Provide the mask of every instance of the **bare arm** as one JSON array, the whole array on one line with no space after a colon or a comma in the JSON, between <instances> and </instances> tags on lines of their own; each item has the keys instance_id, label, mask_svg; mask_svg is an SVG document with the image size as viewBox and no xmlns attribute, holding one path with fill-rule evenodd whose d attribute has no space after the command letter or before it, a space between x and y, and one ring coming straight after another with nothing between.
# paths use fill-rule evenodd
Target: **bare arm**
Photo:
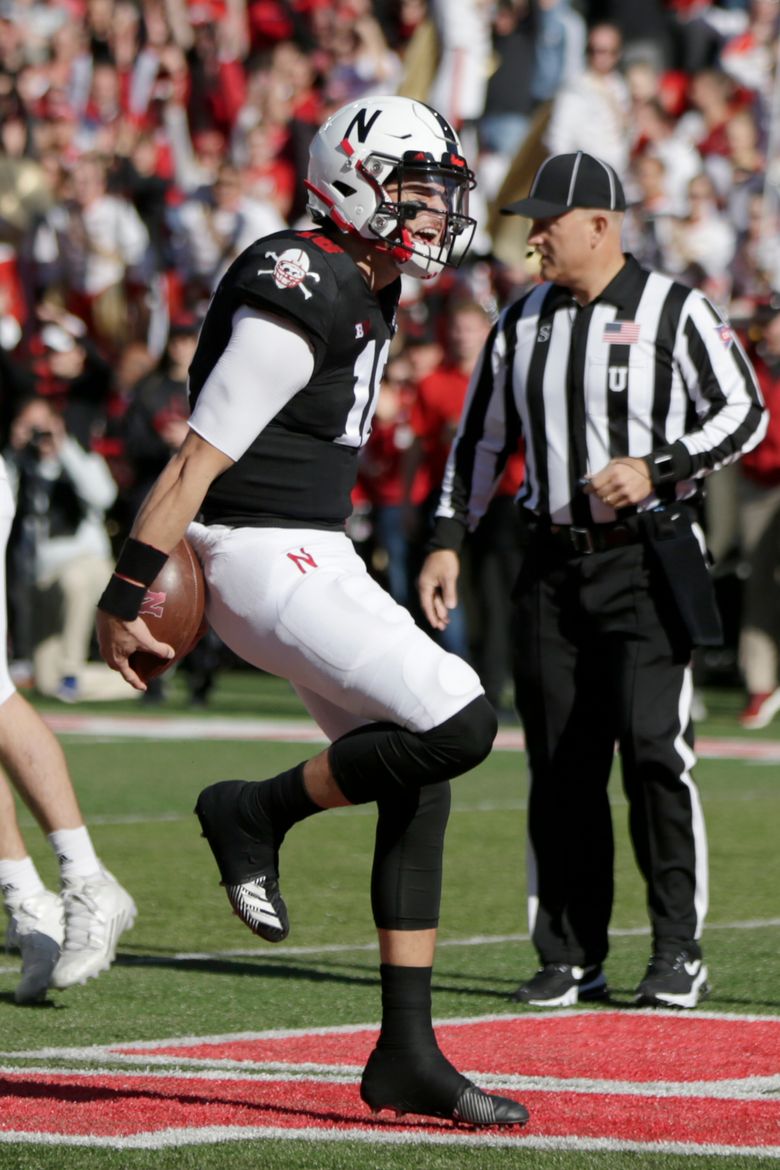
<instances>
[{"instance_id":1,"label":"bare arm","mask_svg":"<svg viewBox=\"0 0 780 1170\"><path fill-rule=\"evenodd\" d=\"M131 536L168 554L184 535L189 524L197 514L210 484L234 462L195 432L190 431L180 449L172 458L157 480L143 504L134 523ZM146 686L129 664L129 657L137 649L149 650L164 657L172 657L173 649L153 638L142 618L127 622L98 609L96 625L101 655L107 664L118 672L138 690L145 690Z\"/></svg>"},{"instance_id":2,"label":"bare arm","mask_svg":"<svg viewBox=\"0 0 780 1170\"><path fill-rule=\"evenodd\" d=\"M140 508L132 529L132 537L169 553L184 535L187 527L199 510L207 490L215 478L230 467L234 461L194 431L189 431L185 441L163 470Z\"/></svg>"}]
</instances>

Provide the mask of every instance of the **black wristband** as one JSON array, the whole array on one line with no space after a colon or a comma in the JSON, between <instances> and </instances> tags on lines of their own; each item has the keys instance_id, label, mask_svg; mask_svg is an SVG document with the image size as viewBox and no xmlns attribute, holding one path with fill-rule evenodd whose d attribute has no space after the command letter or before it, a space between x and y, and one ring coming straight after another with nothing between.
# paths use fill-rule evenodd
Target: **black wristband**
<instances>
[{"instance_id":1,"label":"black wristband","mask_svg":"<svg viewBox=\"0 0 780 1170\"><path fill-rule=\"evenodd\" d=\"M644 457L648 467L653 487L663 486L689 478L693 470L693 460L684 443L678 440L672 444L654 451Z\"/></svg>"},{"instance_id":2,"label":"black wristband","mask_svg":"<svg viewBox=\"0 0 780 1170\"><path fill-rule=\"evenodd\" d=\"M168 559L168 555L150 545L128 536L120 552L115 571L118 575L146 585L151 584Z\"/></svg>"},{"instance_id":3,"label":"black wristband","mask_svg":"<svg viewBox=\"0 0 780 1170\"><path fill-rule=\"evenodd\" d=\"M98 609L124 621L132 621L138 616L146 593L146 586L133 583L115 575L110 580L98 602Z\"/></svg>"}]
</instances>

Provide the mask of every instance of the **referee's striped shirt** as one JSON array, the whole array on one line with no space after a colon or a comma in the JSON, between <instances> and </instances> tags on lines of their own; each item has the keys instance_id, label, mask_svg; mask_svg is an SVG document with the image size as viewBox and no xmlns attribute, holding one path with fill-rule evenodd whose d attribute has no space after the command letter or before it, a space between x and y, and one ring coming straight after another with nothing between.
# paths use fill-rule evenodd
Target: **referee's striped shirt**
<instances>
[{"instance_id":1,"label":"referee's striped shirt","mask_svg":"<svg viewBox=\"0 0 780 1170\"><path fill-rule=\"evenodd\" d=\"M702 293L643 269L628 255L625 265L596 300L580 307L567 290L551 283L539 284L504 311L494 327L473 376L445 473L432 546L459 548L466 530L474 528L484 513L509 457L524 439L527 471L518 499L523 508L556 524L594 525L616 520L616 511L577 486L582 477L597 473L613 458L621 456L653 457L655 490L639 507L646 510L668 500L694 497L698 480L754 447L764 435L768 421L754 372L732 328Z\"/></svg>"}]
</instances>

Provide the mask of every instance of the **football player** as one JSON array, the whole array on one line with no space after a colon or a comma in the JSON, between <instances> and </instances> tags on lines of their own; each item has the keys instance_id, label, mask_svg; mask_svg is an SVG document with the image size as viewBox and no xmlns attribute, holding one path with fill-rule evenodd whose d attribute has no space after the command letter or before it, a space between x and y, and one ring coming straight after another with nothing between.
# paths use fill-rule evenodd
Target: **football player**
<instances>
[{"instance_id":1,"label":"football player","mask_svg":"<svg viewBox=\"0 0 780 1170\"><path fill-rule=\"evenodd\" d=\"M475 673L465 662L439 648L369 575L345 533L359 450L366 441L393 332L402 272L428 279L463 256L475 226L468 214L468 193L475 183L452 128L434 109L408 98L373 96L335 112L313 138L306 184L315 230L286 230L255 242L235 261L213 294L190 371L191 430L143 504L100 604L98 624L102 657L138 689L145 688L128 659L140 647L169 657L172 649L156 641L137 614L146 588L185 531L201 559L208 587L207 617L220 638L245 661L288 679L331 742L327 750L280 775L260 782L223 781L201 791L196 810L233 908L253 932L272 942L286 938L289 916L279 889L279 848L293 824L327 808L375 801L378 817L370 899L381 946L382 1031L362 1077L361 1095L371 1110L391 1109L480 1125L523 1125L528 1112L513 1100L485 1093L456 1071L439 1050L431 1022L431 974L440 901L443 838L449 809L449 780L481 763L491 748L497 721Z\"/></svg>"},{"instance_id":2,"label":"football player","mask_svg":"<svg viewBox=\"0 0 780 1170\"><path fill-rule=\"evenodd\" d=\"M15 514L14 492L6 463L0 456L0 901L8 915L7 943L21 952L21 978L13 995L18 1004L33 1004L45 999L48 988L64 989L97 977L113 963L120 935L134 924L137 909L131 896L102 864L85 824L61 745L35 708L17 690L7 659L6 550ZM57 858L61 888L58 893L46 888L20 831L12 785L34 816Z\"/></svg>"}]
</instances>

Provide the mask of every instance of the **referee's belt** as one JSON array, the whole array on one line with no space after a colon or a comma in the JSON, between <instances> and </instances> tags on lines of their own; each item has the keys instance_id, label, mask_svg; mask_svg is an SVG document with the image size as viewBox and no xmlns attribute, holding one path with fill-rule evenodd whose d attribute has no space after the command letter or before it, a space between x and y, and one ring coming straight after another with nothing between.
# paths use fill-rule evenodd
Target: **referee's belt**
<instances>
[{"instance_id":1,"label":"referee's belt","mask_svg":"<svg viewBox=\"0 0 780 1170\"><path fill-rule=\"evenodd\" d=\"M535 527L536 533L547 539L552 543L569 551L571 555L589 555L637 543L643 539L637 524L626 521L614 522L583 527L572 525L561 525L542 522Z\"/></svg>"}]
</instances>

